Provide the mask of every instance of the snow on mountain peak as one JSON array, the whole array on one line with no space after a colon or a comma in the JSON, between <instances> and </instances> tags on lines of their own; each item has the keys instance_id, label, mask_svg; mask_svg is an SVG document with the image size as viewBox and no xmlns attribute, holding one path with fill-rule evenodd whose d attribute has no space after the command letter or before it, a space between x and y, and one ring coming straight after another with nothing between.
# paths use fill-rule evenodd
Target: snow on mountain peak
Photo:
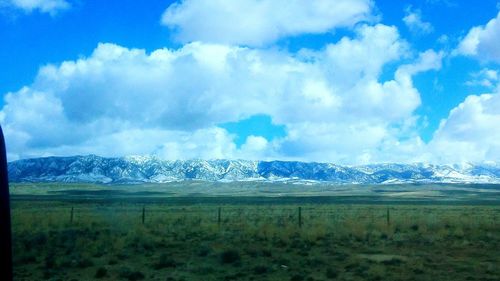
<instances>
[{"instance_id":1,"label":"snow on mountain peak","mask_svg":"<svg viewBox=\"0 0 500 281\"><path fill-rule=\"evenodd\" d=\"M357 166L342 166L330 163L309 163L293 161L206 160L182 160L170 161L162 160L155 156L130 156L119 158L106 158L93 155L83 156L36 158L15 161L8 164L9 174L9 180L15 182L57 182L128 183L177 181L186 180L227 181L247 181L251 180L321 182L328 182L338 184L370 184L393 183L500 183L500 167L495 163L474 164L468 163L462 163L454 165L437 165L425 163L407 164L388 163Z\"/></svg>"}]
</instances>

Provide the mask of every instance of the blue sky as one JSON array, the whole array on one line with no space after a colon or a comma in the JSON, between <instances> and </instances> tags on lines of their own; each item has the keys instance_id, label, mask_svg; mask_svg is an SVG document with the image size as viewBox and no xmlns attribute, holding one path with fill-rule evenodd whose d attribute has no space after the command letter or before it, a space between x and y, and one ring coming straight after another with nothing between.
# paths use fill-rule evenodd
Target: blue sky
<instances>
[{"instance_id":1,"label":"blue sky","mask_svg":"<svg viewBox=\"0 0 500 281\"><path fill-rule=\"evenodd\" d=\"M334 1L320 0L317 7L303 0L280 10L278 1L239 1L154 1L40 0L34 1L0 0L0 92L1 124L5 131L10 160L29 157L94 153L115 156L134 154L154 154L166 158L226 158L293 159L351 164L378 162L464 162L497 161L500 156L497 123L500 111L499 107L487 108L498 103L498 76L500 56L495 43L500 44L500 25L496 21L499 9L498 1L423 0L419 1ZM91 133L67 133L92 129ZM69 71L63 66L73 64Z\"/></svg>"}]
</instances>

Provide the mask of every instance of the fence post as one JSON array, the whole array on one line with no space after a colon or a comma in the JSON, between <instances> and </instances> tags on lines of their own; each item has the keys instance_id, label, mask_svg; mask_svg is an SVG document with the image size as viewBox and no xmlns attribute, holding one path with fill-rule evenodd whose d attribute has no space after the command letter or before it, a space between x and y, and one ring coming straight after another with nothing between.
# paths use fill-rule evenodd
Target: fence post
<instances>
[{"instance_id":1,"label":"fence post","mask_svg":"<svg viewBox=\"0 0 500 281\"><path fill-rule=\"evenodd\" d=\"M72 224L73 223L74 213L74 207L71 207L70 218L70 223Z\"/></svg>"},{"instance_id":2,"label":"fence post","mask_svg":"<svg viewBox=\"0 0 500 281\"><path fill-rule=\"evenodd\" d=\"M143 206L142 211L142 224L146 223L145 222L145 206Z\"/></svg>"},{"instance_id":3,"label":"fence post","mask_svg":"<svg viewBox=\"0 0 500 281\"><path fill-rule=\"evenodd\" d=\"M299 205L298 210L298 220L299 228L303 227L302 226L302 217L301 215L302 211L301 213L301 208Z\"/></svg>"},{"instance_id":4,"label":"fence post","mask_svg":"<svg viewBox=\"0 0 500 281\"><path fill-rule=\"evenodd\" d=\"M386 216L387 224L389 227L390 223L390 210L388 206Z\"/></svg>"},{"instance_id":5,"label":"fence post","mask_svg":"<svg viewBox=\"0 0 500 281\"><path fill-rule=\"evenodd\" d=\"M220 228L221 222L221 207L218 207L218 220L217 218L218 225Z\"/></svg>"}]
</instances>

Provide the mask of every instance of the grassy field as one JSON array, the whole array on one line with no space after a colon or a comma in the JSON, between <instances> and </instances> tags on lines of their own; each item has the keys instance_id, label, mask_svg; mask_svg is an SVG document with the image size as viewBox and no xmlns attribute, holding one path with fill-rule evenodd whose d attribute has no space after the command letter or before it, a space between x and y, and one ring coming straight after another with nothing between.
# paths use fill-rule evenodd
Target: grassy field
<instances>
[{"instance_id":1,"label":"grassy field","mask_svg":"<svg viewBox=\"0 0 500 281\"><path fill-rule=\"evenodd\" d=\"M185 181L156 184L106 185L67 183L13 183L10 190L11 194L18 199L31 200L72 200L89 199L101 201L113 201L119 199L149 202L168 202L177 203L185 197L187 202L193 202L193 198L201 197L206 198L231 198L226 202L244 202L243 198L257 204L278 198L287 202L338 203L365 203L370 204L379 202L416 204L420 202L424 204L461 204L500 205L500 185L490 184L403 184L369 185L356 184L346 185L338 185L326 183L310 184L301 183L239 182L230 182L224 183L218 182ZM260 198L252 201L252 197ZM305 199L312 196L313 200ZM235 197L240 198L234 201Z\"/></svg>"},{"instance_id":2,"label":"grassy field","mask_svg":"<svg viewBox=\"0 0 500 281\"><path fill-rule=\"evenodd\" d=\"M284 200L280 198L250 200L202 198L180 198L159 202L155 200L139 202L122 198L99 201L95 197L66 200L43 197L15 197L12 203L15 280L286 280L500 280L500 206L496 204L485 205L411 204L344 204L326 204L319 200ZM299 206L301 215L299 226Z\"/></svg>"}]
</instances>

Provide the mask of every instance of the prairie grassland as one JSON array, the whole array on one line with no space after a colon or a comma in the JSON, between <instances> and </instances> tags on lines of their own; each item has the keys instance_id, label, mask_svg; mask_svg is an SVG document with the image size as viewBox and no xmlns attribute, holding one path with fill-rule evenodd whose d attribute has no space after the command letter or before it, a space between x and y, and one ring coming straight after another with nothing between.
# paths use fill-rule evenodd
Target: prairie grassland
<instances>
[{"instance_id":1,"label":"prairie grassland","mask_svg":"<svg viewBox=\"0 0 500 281\"><path fill-rule=\"evenodd\" d=\"M360 205L314 204L219 205L213 204L138 204L125 201L101 203L73 203L61 201L14 201L12 205L15 273L15 280L274 280L500 280L500 206ZM142 207L146 208L144 225L142 221ZM301 228L299 224L298 210L301 206ZM71 223L71 208L75 209ZM220 222L218 215L219 206L221 210Z\"/></svg>"}]
</instances>

